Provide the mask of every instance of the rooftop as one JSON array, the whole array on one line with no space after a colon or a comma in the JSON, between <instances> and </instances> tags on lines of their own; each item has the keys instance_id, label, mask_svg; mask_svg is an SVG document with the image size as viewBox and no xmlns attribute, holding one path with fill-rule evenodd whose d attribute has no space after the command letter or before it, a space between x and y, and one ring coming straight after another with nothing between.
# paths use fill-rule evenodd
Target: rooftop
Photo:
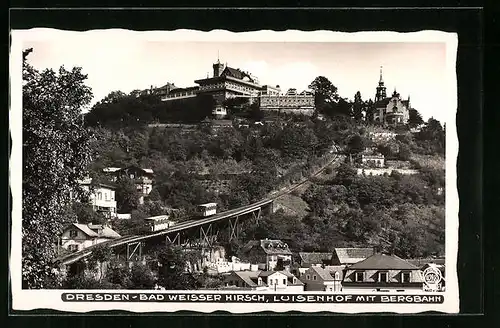
<instances>
[{"instance_id":1,"label":"rooftop","mask_svg":"<svg viewBox=\"0 0 500 328\"><path fill-rule=\"evenodd\" d=\"M254 279L256 280L258 277L261 271L233 271L233 273L240 277L244 282L253 287L258 285L256 281L255 282Z\"/></svg>"},{"instance_id":2,"label":"rooftop","mask_svg":"<svg viewBox=\"0 0 500 328\"><path fill-rule=\"evenodd\" d=\"M400 258L395 255L389 255L381 253L377 253L369 257L364 260L354 264L348 267L348 269L380 270L412 270L419 269L414 265L407 261Z\"/></svg>"},{"instance_id":3,"label":"rooftop","mask_svg":"<svg viewBox=\"0 0 500 328\"><path fill-rule=\"evenodd\" d=\"M66 230L70 228L71 227L76 227L88 236L91 237L97 237L113 239L122 237L120 235L109 227L105 225L99 225L87 224L89 225L83 224L74 223L70 226Z\"/></svg>"},{"instance_id":4,"label":"rooftop","mask_svg":"<svg viewBox=\"0 0 500 328\"><path fill-rule=\"evenodd\" d=\"M299 252L299 256L302 263L305 264L322 264L326 262L331 261L332 257L332 253L324 253L314 252L310 253L306 252Z\"/></svg>"},{"instance_id":5,"label":"rooftop","mask_svg":"<svg viewBox=\"0 0 500 328\"><path fill-rule=\"evenodd\" d=\"M340 262L346 264L353 264L363 260L370 256L374 254L374 248L334 248L334 252L337 256Z\"/></svg>"},{"instance_id":6,"label":"rooftop","mask_svg":"<svg viewBox=\"0 0 500 328\"><path fill-rule=\"evenodd\" d=\"M320 278L321 276L321 279L326 281L333 280L335 280L334 279L328 270L318 266L314 266L309 269L317 273Z\"/></svg>"},{"instance_id":7,"label":"rooftop","mask_svg":"<svg viewBox=\"0 0 500 328\"><path fill-rule=\"evenodd\" d=\"M276 254L283 255L293 255L289 248L287 244L280 240L273 240L265 239L263 240L254 240L250 241L243 247L243 251L248 251L254 248L259 246L263 249L266 254L272 255Z\"/></svg>"},{"instance_id":8,"label":"rooftop","mask_svg":"<svg viewBox=\"0 0 500 328\"><path fill-rule=\"evenodd\" d=\"M103 172L110 173L114 173L120 171L131 169L134 169L141 170L147 173L152 174L154 173L152 169L137 167L139 166L132 166L134 165L123 168L115 167L111 167L103 168Z\"/></svg>"}]
</instances>

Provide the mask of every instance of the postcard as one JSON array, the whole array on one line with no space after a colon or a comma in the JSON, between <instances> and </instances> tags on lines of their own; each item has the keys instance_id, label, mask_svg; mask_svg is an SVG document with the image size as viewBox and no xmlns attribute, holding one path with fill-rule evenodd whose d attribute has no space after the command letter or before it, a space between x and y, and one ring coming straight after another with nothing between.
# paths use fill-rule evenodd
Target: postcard
<instances>
[{"instance_id":1,"label":"postcard","mask_svg":"<svg viewBox=\"0 0 500 328\"><path fill-rule=\"evenodd\" d=\"M287 312L378 313L459 312L459 295L457 275L458 223L458 194L456 184L457 136L455 120L457 108L457 34L437 31L412 32L262 31L240 33L218 30L207 32L191 30L162 31L92 30L82 32L37 28L13 31L10 53L10 185L12 208L10 273L13 310L49 309L81 313L99 310L123 310L132 312L223 311L234 313Z\"/></svg>"}]
</instances>

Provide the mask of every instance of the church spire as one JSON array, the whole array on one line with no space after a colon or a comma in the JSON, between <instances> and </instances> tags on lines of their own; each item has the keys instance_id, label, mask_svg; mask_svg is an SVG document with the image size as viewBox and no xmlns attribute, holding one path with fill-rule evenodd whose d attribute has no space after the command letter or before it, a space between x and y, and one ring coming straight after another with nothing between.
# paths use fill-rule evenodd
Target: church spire
<instances>
[{"instance_id":1,"label":"church spire","mask_svg":"<svg viewBox=\"0 0 500 328\"><path fill-rule=\"evenodd\" d=\"M217 60L218 65L220 62L220 56L219 51L218 49Z\"/></svg>"},{"instance_id":2,"label":"church spire","mask_svg":"<svg viewBox=\"0 0 500 328\"><path fill-rule=\"evenodd\" d=\"M376 89L376 93L375 100L377 102L382 100L386 98L386 88L384 85L384 83L382 73L382 66L380 66L380 77L379 81L378 86Z\"/></svg>"}]
</instances>

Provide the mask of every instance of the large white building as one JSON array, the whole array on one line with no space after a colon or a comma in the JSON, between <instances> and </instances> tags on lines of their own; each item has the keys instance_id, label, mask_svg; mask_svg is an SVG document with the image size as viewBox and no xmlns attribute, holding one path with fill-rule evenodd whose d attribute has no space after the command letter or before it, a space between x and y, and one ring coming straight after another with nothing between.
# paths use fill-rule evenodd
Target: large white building
<instances>
[{"instance_id":1,"label":"large white building","mask_svg":"<svg viewBox=\"0 0 500 328\"><path fill-rule=\"evenodd\" d=\"M260 85L258 79L250 73L229 66L221 63L218 59L213 65L213 75L194 81L199 85L186 88L179 88L170 90L162 98L163 102L195 97L198 95L211 95L215 101L215 107L212 113L217 116L223 116L228 113L224 107L224 101L233 98L247 98L252 103L257 102L262 110L271 110L294 113L302 113L308 115L312 115L315 107L314 96L311 92L305 91L298 93L296 89L290 89L283 94L279 86Z\"/></svg>"},{"instance_id":2,"label":"large white building","mask_svg":"<svg viewBox=\"0 0 500 328\"><path fill-rule=\"evenodd\" d=\"M117 205L115 197L115 186L111 185L112 184L98 183L92 186L92 179L89 178L79 181L79 183L83 190L90 193L89 198L89 202L93 209L95 211L102 214L107 218L112 218L116 217L117 210Z\"/></svg>"}]
</instances>

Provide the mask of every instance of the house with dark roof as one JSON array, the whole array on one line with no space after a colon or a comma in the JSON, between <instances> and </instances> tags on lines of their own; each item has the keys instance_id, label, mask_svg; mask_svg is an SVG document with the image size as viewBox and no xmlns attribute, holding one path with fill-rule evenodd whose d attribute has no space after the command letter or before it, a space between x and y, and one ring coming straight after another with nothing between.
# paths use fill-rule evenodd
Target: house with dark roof
<instances>
[{"instance_id":1,"label":"house with dark roof","mask_svg":"<svg viewBox=\"0 0 500 328\"><path fill-rule=\"evenodd\" d=\"M304 283L288 271L262 271L233 271L225 277L224 283L226 288L250 290L288 292L302 292L304 289Z\"/></svg>"},{"instance_id":2,"label":"house with dark roof","mask_svg":"<svg viewBox=\"0 0 500 328\"><path fill-rule=\"evenodd\" d=\"M326 267L316 266L312 266L304 272L300 279L305 285L305 291L319 291L334 292L338 292L342 290L342 278L344 266L330 266Z\"/></svg>"},{"instance_id":3,"label":"house with dark roof","mask_svg":"<svg viewBox=\"0 0 500 328\"><path fill-rule=\"evenodd\" d=\"M281 269L289 269L292 259L292 253L286 243L280 240L273 240L266 239L262 240L253 240L248 242L243 248L241 252L241 259L258 265L259 269L266 270L274 270L277 266Z\"/></svg>"},{"instance_id":4,"label":"house with dark roof","mask_svg":"<svg viewBox=\"0 0 500 328\"><path fill-rule=\"evenodd\" d=\"M304 268L308 268L312 266L332 265L332 256L333 254L330 252L299 252L299 261L300 267Z\"/></svg>"},{"instance_id":5,"label":"house with dark roof","mask_svg":"<svg viewBox=\"0 0 500 328\"><path fill-rule=\"evenodd\" d=\"M348 265L356 263L361 261L373 255L375 250L372 248L335 248L332 255L331 265Z\"/></svg>"},{"instance_id":6,"label":"house with dark roof","mask_svg":"<svg viewBox=\"0 0 500 328\"><path fill-rule=\"evenodd\" d=\"M343 291L350 292L391 292L389 291L403 292L412 290L417 291L423 289L423 278L420 269L414 265L394 255L379 253L375 254L357 263L350 265L345 268L342 284Z\"/></svg>"},{"instance_id":7,"label":"house with dark roof","mask_svg":"<svg viewBox=\"0 0 500 328\"><path fill-rule=\"evenodd\" d=\"M127 167L122 168L116 167L108 167L103 169L103 171L112 181L116 181L123 177L127 177L135 182L137 190L141 195L139 200L140 204L143 204L145 195L146 197L152 190L153 181L154 173L152 169L147 168L143 168L136 166L132 165Z\"/></svg>"},{"instance_id":8,"label":"house with dark roof","mask_svg":"<svg viewBox=\"0 0 500 328\"><path fill-rule=\"evenodd\" d=\"M118 233L106 225L83 224L73 223L65 228L61 237L61 247L70 251L75 252L86 248L93 245L101 243L121 237Z\"/></svg>"}]
</instances>

